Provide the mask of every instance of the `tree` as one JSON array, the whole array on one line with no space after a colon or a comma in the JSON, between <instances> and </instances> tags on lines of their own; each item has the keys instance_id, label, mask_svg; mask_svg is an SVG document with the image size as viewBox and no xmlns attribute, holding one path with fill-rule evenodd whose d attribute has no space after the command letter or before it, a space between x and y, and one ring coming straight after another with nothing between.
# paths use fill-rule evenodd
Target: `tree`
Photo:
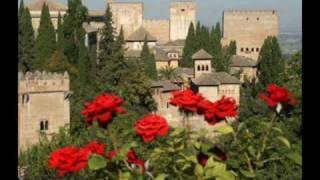
<instances>
[{"instance_id":1,"label":"tree","mask_svg":"<svg viewBox=\"0 0 320 180\"><path fill-rule=\"evenodd\" d=\"M196 44L194 45L195 47L195 52L201 49L201 41L200 43L201 35L201 25L199 20L196 25L195 33L196 39L196 41L192 43Z\"/></svg>"},{"instance_id":2,"label":"tree","mask_svg":"<svg viewBox=\"0 0 320 180\"><path fill-rule=\"evenodd\" d=\"M63 35L65 40L64 43L64 53L67 57L71 63L76 64L78 63L80 53L79 53L81 45L85 43L84 40L85 32L82 26L83 22L87 21L87 9L84 5L83 7L81 0L68 0L68 9L65 16L64 15L63 26Z\"/></svg>"},{"instance_id":3,"label":"tree","mask_svg":"<svg viewBox=\"0 0 320 180\"><path fill-rule=\"evenodd\" d=\"M62 51L58 50L56 50L45 62L46 66L44 66L44 70L48 71L49 72L59 72L61 73L67 71L70 75L74 76L78 75L78 71L76 67L68 61L67 57L64 55Z\"/></svg>"},{"instance_id":4,"label":"tree","mask_svg":"<svg viewBox=\"0 0 320 180\"><path fill-rule=\"evenodd\" d=\"M18 29L18 63L19 71L23 71L23 72L32 70L32 64L34 60L35 47L35 43L34 32L32 25L30 12L29 11L27 7L23 10L23 1L21 1L19 14Z\"/></svg>"},{"instance_id":5,"label":"tree","mask_svg":"<svg viewBox=\"0 0 320 180\"><path fill-rule=\"evenodd\" d=\"M34 69L36 69L40 70L45 69L45 63L46 59L50 57L52 55L56 48L56 36L55 32L54 27L51 20L48 6L44 3L42 8L40 21L40 25L38 31L38 35L36 39L35 50L35 55L36 57L34 65Z\"/></svg>"},{"instance_id":6,"label":"tree","mask_svg":"<svg viewBox=\"0 0 320 180\"><path fill-rule=\"evenodd\" d=\"M210 34L208 28L202 25L201 27L201 31L200 40L199 38L200 44L201 44L199 48L196 49L200 50L198 49L203 49L207 51L208 52L210 52Z\"/></svg>"},{"instance_id":7,"label":"tree","mask_svg":"<svg viewBox=\"0 0 320 180\"><path fill-rule=\"evenodd\" d=\"M274 37L268 36L265 40L261 49L258 59L258 65L257 69L258 71L257 76L258 74L259 83L262 87L266 87L268 84L273 83L281 84L281 77L279 76L284 70L284 59L283 61L281 50L276 37Z\"/></svg>"},{"instance_id":8,"label":"tree","mask_svg":"<svg viewBox=\"0 0 320 180\"><path fill-rule=\"evenodd\" d=\"M170 66L166 66L162 68L159 71L159 76L161 80L169 80L176 79L180 78L176 70L177 70L177 68L173 68Z\"/></svg>"},{"instance_id":9,"label":"tree","mask_svg":"<svg viewBox=\"0 0 320 180\"><path fill-rule=\"evenodd\" d=\"M64 45L65 41L64 37L63 30L62 20L60 12L59 12L58 16L57 29L57 49L62 50L63 52L64 48Z\"/></svg>"},{"instance_id":10,"label":"tree","mask_svg":"<svg viewBox=\"0 0 320 180\"><path fill-rule=\"evenodd\" d=\"M229 45L227 49L228 54L232 55L236 55L236 49L237 49L236 45L236 41L230 41Z\"/></svg>"},{"instance_id":11,"label":"tree","mask_svg":"<svg viewBox=\"0 0 320 180\"><path fill-rule=\"evenodd\" d=\"M183 50L182 58L180 66L185 67L191 67L193 66L192 55L195 51L195 46L196 38L194 26L192 22L191 22L189 26L188 32Z\"/></svg>"},{"instance_id":12,"label":"tree","mask_svg":"<svg viewBox=\"0 0 320 180\"><path fill-rule=\"evenodd\" d=\"M145 36L144 41L144 43L143 48L141 52L141 59L144 64L144 70L147 76L152 79L155 80L157 79L157 72L156 68L155 59L153 53L150 53L148 46L147 40L147 36Z\"/></svg>"}]
</instances>

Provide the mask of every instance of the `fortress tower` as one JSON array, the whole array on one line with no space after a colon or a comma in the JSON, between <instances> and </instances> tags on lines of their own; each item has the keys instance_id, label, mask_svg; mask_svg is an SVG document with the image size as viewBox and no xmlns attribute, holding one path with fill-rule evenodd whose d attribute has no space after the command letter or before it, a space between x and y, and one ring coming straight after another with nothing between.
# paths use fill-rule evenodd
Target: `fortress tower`
<instances>
[{"instance_id":1,"label":"fortress tower","mask_svg":"<svg viewBox=\"0 0 320 180\"><path fill-rule=\"evenodd\" d=\"M194 2L175 2L170 4L170 40L185 39L187 35L189 26L192 21L194 25L196 21L196 7Z\"/></svg>"},{"instance_id":2,"label":"fortress tower","mask_svg":"<svg viewBox=\"0 0 320 180\"><path fill-rule=\"evenodd\" d=\"M64 74L50 73L36 71L35 73L28 72L25 74L19 72L18 77L18 152L25 150L30 146L39 142L40 135L41 131L50 137L54 133L58 132L59 128L69 123L70 119L69 99L68 98L70 94L69 89L69 77L66 71Z\"/></svg>"},{"instance_id":3,"label":"fortress tower","mask_svg":"<svg viewBox=\"0 0 320 180\"><path fill-rule=\"evenodd\" d=\"M244 56L257 60L261 48L265 39L269 36L278 36L279 32L279 19L276 11L274 10L229 10L223 12L223 32L222 45L228 45L231 40L236 40L237 48L237 55Z\"/></svg>"},{"instance_id":4,"label":"fortress tower","mask_svg":"<svg viewBox=\"0 0 320 180\"><path fill-rule=\"evenodd\" d=\"M143 3L135 3L125 2L127 3L120 2L116 2L108 1L109 4L111 9L113 21L116 31L117 35L120 31L122 25L124 33L124 35L125 40L128 36L129 36L135 31L143 25L143 11L144 11L143 7Z\"/></svg>"}]
</instances>

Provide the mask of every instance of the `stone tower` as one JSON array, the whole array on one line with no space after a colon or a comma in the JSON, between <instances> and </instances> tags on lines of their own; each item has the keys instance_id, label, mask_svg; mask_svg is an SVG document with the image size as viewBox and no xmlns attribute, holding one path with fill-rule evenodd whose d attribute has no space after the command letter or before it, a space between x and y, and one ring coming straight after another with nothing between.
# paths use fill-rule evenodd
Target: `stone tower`
<instances>
[{"instance_id":1,"label":"stone tower","mask_svg":"<svg viewBox=\"0 0 320 180\"><path fill-rule=\"evenodd\" d=\"M70 110L68 97L70 96L69 87L69 77L66 71L64 74L50 73L36 71L35 73L27 72L25 75L19 71L18 78L18 152L25 150L30 146L39 142L40 132L44 133L50 137L54 133L58 132L59 128L60 127L70 123Z\"/></svg>"},{"instance_id":2,"label":"stone tower","mask_svg":"<svg viewBox=\"0 0 320 180\"><path fill-rule=\"evenodd\" d=\"M128 3L120 2L114 2L110 1L108 2L109 4L111 9L114 26L117 34L120 32L121 26L122 26L124 34L125 39L140 27L143 25L143 3L132 3L126 2Z\"/></svg>"},{"instance_id":3,"label":"stone tower","mask_svg":"<svg viewBox=\"0 0 320 180\"><path fill-rule=\"evenodd\" d=\"M279 19L276 10L229 10L223 12L223 32L222 45L228 45L231 40L236 40L237 48L237 55L244 56L257 60L262 46L265 39L269 36L278 36L279 32Z\"/></svg>"},{"instance_id":4,"label":"stone tower","mask_svg":"<svg viewBox=\"0 0 320 180\"><path fill-rule=\"evenodd\" d=\"M194 2L175 2L170 4L170 40L185 39L187 35L189 26L192 21L194 25L196 21L196 6Z\"/></svg>"},{"instance_id":5,"label":"stone tower","mask_svg":"<svg viewBox=\"0 0 320 180\"><path fill-rule=\"evenodd\" d=\"M207 74L212 72L211 64L212 56L208 53L205 50L201 49L192 56L192 58L194 62L194 74L195 78L197 78L201 76L203 74Z\"/></svg>"}]
</instances>

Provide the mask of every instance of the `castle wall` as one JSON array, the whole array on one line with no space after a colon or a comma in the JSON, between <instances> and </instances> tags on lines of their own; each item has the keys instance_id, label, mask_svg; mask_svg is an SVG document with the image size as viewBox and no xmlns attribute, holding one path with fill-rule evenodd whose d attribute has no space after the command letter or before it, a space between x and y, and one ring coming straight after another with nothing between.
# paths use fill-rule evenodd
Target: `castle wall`
<instances>
[{"instance_id":1,"label":"castle wall","mask_svg":"<svg viewBox=\"0 0 320 180\"><path fill-rule=\"evenodd\" d=\"M67 74L56 74L35 72L35 73L19 74L18 85L18 143L18 152L25 150L29 147L39 142L41 122L45 123L47 121L49 128L42 131L50 138L53 134L58 132L59 128L69 123L70 123L70 114L69 99L65 97L69 90L69 78Z\"/></svg>"},{"instance_id":2,"label":"castle wall","mask_svg":"<svg viewBox=\"0 0 320 180\"><path fill-rule=\"evenodd\" d=\"M194 63L195 78L197 78L201 76L202 74L206 73L210 73L212 72L211 65L211 61L210 59L208 60L195 60Z\"/></svg>"},{"instance_id":3,"label":"castle wall","mask_svg":"<svg viewBox=\"0 0 320 180\"><path fill-rule=\"evenodd\" d=\"M246 77L248 80L252 80L252 79L257 77L257 68L255 67L231 67L230 70L232 72L237 72L241 71L240 77L240 81L243 83Z\"/></svg>"},{"instance_id":4,"label":"castle wall","mask_svg":"<svg viewBox=\"0 0 320 180\"><path fill-rule=\"evenodd\" d=\"M151 34L156 38L158 42L165 42L169 41L169 39L170 25L169 20L158 20L144 19L143 22L143 27Z\"/></svg>"},{"instance_id":5,"label":"castle wall","mask_svg":"<svg viewBox=\"0 0 320 180\"><path fill-rule=\"evenodd\" d=\"M204 97L212 102L216 102L214 101L218 100L219 96L218 95L218 86L199 86L199 93L201 93L203 97Z\"/></svg>"},{"instance_id":6,"label":"castle wall","mask_svg":"<svg viewBox=\"0 0 320 180\"><path fill-rule=\"evenodd\" d=\"M116 34L119 34L122 25L123 28L124 36L125 39L132 33L136 30L143 25L143 3L115 3L111 2L113 3L109 3L111 9L114 26L116 30Z\"/></svg>"},{"instance_id":7,"label":"castle wall","mask_svg":"<svg viewBox=\"0 0 320 180\"><path fill-rule=\"evenodd\" d=\"M196 23L196 7L194 2L175 2L170 4L170 40L185 39L187 35L189 26L191 22Z\"/></svg>"},{"instance_id":8,"label":"castle wall","mask_svg":"<svg viewBox=\"0 0 320 180\"><path fill-rule=\"evenodd\" d=\"M236 40L237 46L237 55L242 55L257 60L260 50L265 39L269 36L278 36L279 32L279 20L277 12L273 10L263 10L259 11L249 10L243 10L239 11L223 11L223 34L222 45L228 45L231 40Z\"/></svg>"}]
</instances>

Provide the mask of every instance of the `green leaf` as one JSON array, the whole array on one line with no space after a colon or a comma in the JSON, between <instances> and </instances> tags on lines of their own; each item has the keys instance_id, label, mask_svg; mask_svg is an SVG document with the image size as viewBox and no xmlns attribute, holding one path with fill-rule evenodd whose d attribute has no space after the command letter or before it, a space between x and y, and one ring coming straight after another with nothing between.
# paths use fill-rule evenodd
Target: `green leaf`
<instances>
[{"instance_id":1,"label":"green leaf","mask_svg":"<svg viewBox=\"0 0 320 180\"><path fill-rule=\"evenodd\" d=\"M235 132L234 131L232 127L233 126L231 126L227 124L222 124L224 125L219 126L213 130L215 131L213 132L217 132L223 134L227 134Z\"/></svg>"},{"instance_id":2,"label":"green leaf","mask_svg":"<svg viewBox=\"0 0 320 180\"><path fill-rule=\"evenodd\" d=\"M286 154L286 156L297 164L301 166L302 164L302 158L301 154L300 154L297 152L290 152L292 153Z\"/></svg>"},{"instance_id":3,"label":"green leaf","mask_svg":"<svg viewBox=\"0 0 320 180\"><path fill-rule=\"evenodd\" d=\"M198 177L202 177L204 172L203 168L200 164L196 164L195 169L195 173Z\"/></svg>"},{"instance_id":4,"label":"green leaf","mask_svg":"<svg viewBox=\"0 0 320 180\"><path fill-rule=\"evenodd\" d=\"M89 169L94 170L98 170L106 167L106 161L104 157L99 155L94 154L92 155L91 155L89 159L88 164Z\"/></svg>"},{"instance_id":5,"label":"green leaf","mask_svg":"<svg viewBox=\"0 0 320 180\"><path fill-rule=\"evenodd\" d=\"M247 178L254 178L256 175L253 173L247 170L242 170L241 168L240 173L242 174Z\"/></svg>"},{"instance_id":6,"label":"green leaf","mask_svg":"<svg viewBox=\"0 0 320 180\"><path fill-rule=\"evenodd\" d=\"M201 147L201 143L199 142L195 142L194 145L194 146L198 151Z\"/></svg>"},{"instance_id":7,"label":"green leaf","mask_svg":"<svg viewBox=\"0 0 320 180\"><path fill-rule=\"evenodd\" d=\"M130 172L123 172L125 173L121 173L120 179L123 180L130 180L131 179L131 175Z\"/></svg>"},{"instance_id":8,"label":"green leaf","mask_svg":"<svg viewBox=\"0 0 320 180\"><path fill-rule=\"evenodd\" d=\"M255 156L256 150L252 147L254 146L249 146L247 149L249 153L251 156Z\"/></svg>"},{"instance_id":9,"label":"green leaf","mask_svg":"<svg viewBox=\"0 0 320 180\"><path fill-rule=\"evenodd\" d=\"M220 171L216 179L217 180L234 180L235 179L235 175L231 172L224 170L225 171Z\"/></svg>"},{"instance_id":10,"label":"green leaf","mask_svg":"<svg viewBox=\"0 0 320 180\"><path fill-rule=\"evenodd\" d=\"M153 180L165 180L165 178L169 175L167 175L163 173L161 174L160 174Z\"/></svg>"},{"instance_id":11,"label":"green leaf","mask_svg":"<svg viewBox=\"0 0 320 180\"><path fill-rule=\"evenodd\" d=\"M284 136L280 136L276 138L279 140L290 149L291 148L290 143L287 138L283 137Z\"/></svg>"},{"instance_id":12,"label":"green leaf","mask_svg":"<svg viewBox=\"0 0 320 180\"><path fill-rule=\"evenodd\" d=\"M276 127L271 128L275 131L279 132L279 133L283 134L283 132L280 128Z\"/></svg>"},{"instance_id":13,"label":"green leaf","mask_svg":"<svg viewBox=\"0 0 320 180\"><path fill-rule=\"evenodd\" d=\"M245 123L243 122L242 122L238 125L237 130L240 131L245 127Z\"/></svg>"},{"instance_id":14,"label":"green leaf","mask_svg":"<svg viewBox=\"0 0 320 180\"><path fill-rule=\"evenodd\" d=\"M176 136L182 133L184 130L183 128L178 128L174 129L175 130L171 133L170 133L169 137L170 136L173 137L171 136Z\"/></svg>"},{"instance_id":15,"label":"green leaf","mask_svg":"<svg viewBox=\"0 0 320 180\"><path fill-rule=\"evenodd\" d=\"M207 161L205 167L205 169L207 169L215 166L216 164L213 159L213 157L210 157Z\"/></svg>"}]
</instances>

